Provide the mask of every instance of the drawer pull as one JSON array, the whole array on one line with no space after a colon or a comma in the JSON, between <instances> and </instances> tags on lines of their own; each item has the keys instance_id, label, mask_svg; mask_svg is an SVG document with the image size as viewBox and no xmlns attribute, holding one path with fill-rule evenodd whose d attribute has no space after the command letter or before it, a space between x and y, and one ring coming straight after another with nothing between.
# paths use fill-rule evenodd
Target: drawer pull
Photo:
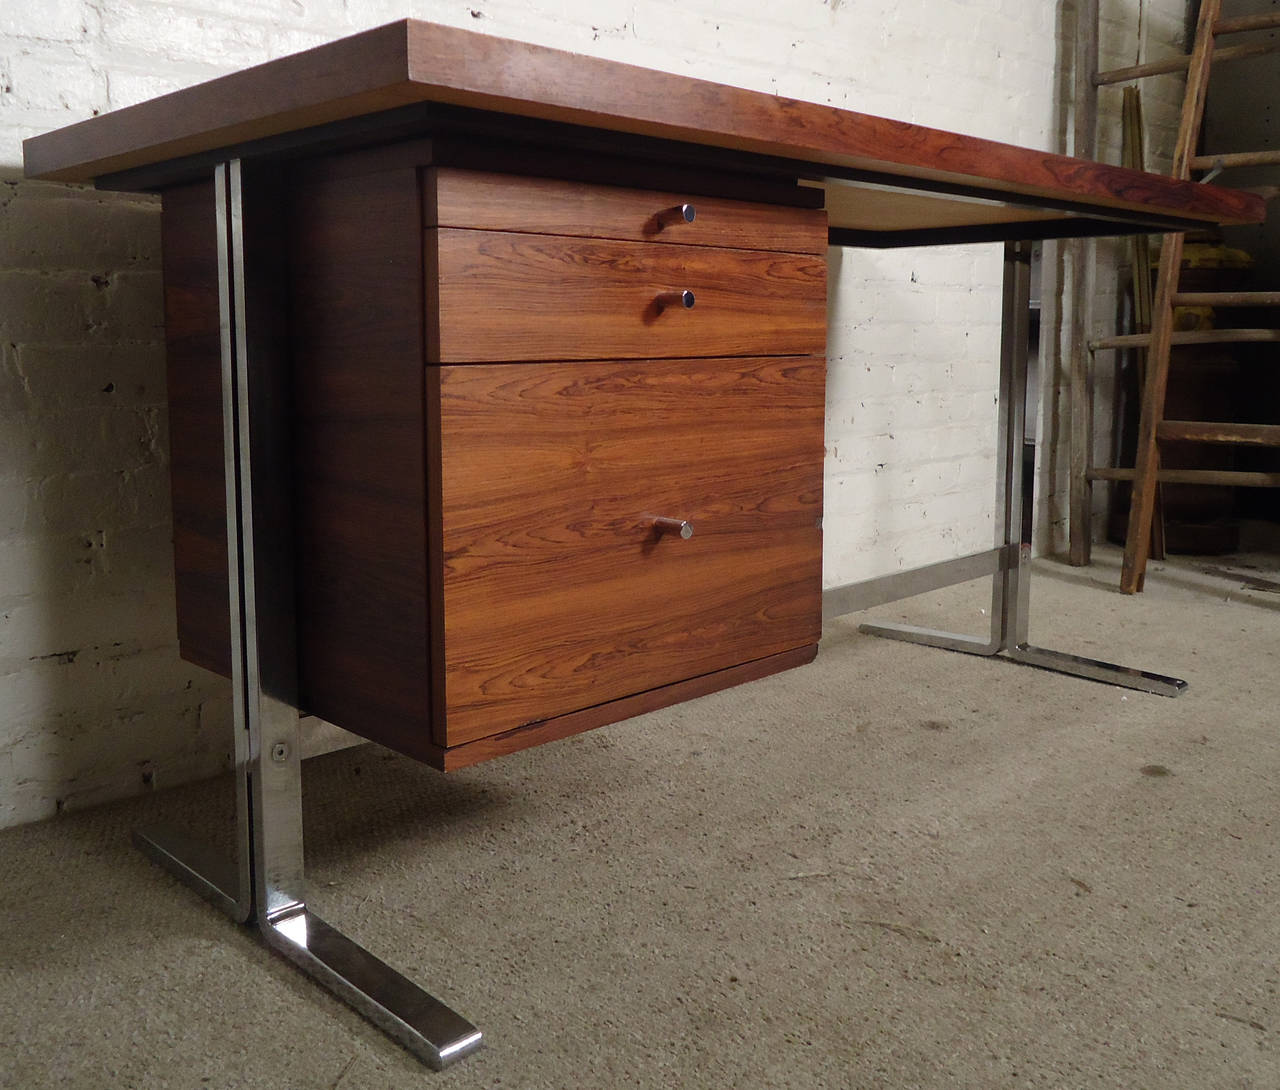
<instances>
[{"instance_id":1,"label":"drawer pull","mask_svg":"<svg viewBox=\"0 0 1280 1090\"><path fill-rule=\"evenodd\" d=\"M660 212L655 216L657 228L660 230L665 227L682 223L693 223L697 214L693 204L683 203Z\"/></svg>"},{"instance_id":2,"label":"drawer pull","mask_svg":"<svg viewBox=\"0 0 1280 1090\"><path fill-rule=\"evenodd\" d=\"M668 306L679 307L690 310L695 304L695 297L693 292L687 289L680 291L671 291L659 293L655 298L654 302L659 314Z\"/></svg>"},{"instance_id":3,"label":"drawer pull","mask_svg":"<svg viewBox=\"0 0 1280 1090\"><path fill-rule=\"evenodd\" d=\"M693 536L693 528L691 523L680 519L661 517L655 517L653 521L654 529L659 536L666 534L677 534L681 539L688 540Z\"/></svg>"}]
</instances>

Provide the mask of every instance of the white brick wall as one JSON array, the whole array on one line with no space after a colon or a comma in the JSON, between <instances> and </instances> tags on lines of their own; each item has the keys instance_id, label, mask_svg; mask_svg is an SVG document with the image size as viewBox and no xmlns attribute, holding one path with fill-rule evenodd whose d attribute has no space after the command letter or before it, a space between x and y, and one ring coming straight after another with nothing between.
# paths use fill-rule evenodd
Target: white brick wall
<instances>
[{"instance_id":1,"label":"white brick wall","mask_svg":"<svg viewBox=\"0 0 1280 1090\"><path fill-rule=\"evenodd\" d=\"M254 0L9 0L0 6L0 827L213 771L228 761L225 685L177 659L172 617L157 209L154 200L20 181L21 138L219 74L407 15L1042 148L1055 141L1059 5L1008 0L780 0L768 5L729 5L717 0ZM999 330L999 247L833 254L826 538L829 585L987 547L992 539L994 396ZM1119 51L1126 50L1121 23L1135 24L1137 0L1107 0ZM1163 22L1147 19L1152 42L1172 35Z\"/></svg>"}]
</instances>

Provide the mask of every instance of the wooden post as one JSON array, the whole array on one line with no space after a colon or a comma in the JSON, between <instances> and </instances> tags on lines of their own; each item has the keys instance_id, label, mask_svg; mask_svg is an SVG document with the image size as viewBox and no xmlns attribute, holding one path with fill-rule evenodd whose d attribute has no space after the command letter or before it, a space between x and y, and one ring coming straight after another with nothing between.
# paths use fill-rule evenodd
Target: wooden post
<instances>
[{"instance_id":1,"label":"wooden post","mask_svg":"<svg viewBox=\"0 0 1280 1090\"><path fill-rule=\"evenodd\" d=\"M1063 308L1069 310L1069 335L1071 428L1069 450L1069 562L1077 567L1089 564L1091 557L1092 531L1092 484L1086 473L1093 461L1093 360L1087 343L1093 331L1093 295L1097 249L1094 240L1075 240L1065 245L1064 268L1069 271L1069 287L1063 285ZM1098 55L1098 0L1079 0L1075 35L1074 80L1075 105L1072 154L1079 158L1094 159L1096 152L1097 93L1094 81Z\"/></svg>"}]
</instances>

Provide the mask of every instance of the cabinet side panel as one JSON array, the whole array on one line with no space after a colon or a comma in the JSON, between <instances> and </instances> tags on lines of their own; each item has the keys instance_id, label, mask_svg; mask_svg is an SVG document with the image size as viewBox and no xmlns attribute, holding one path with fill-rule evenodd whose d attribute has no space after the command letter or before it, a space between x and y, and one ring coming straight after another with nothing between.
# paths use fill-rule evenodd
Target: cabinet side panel
<instances>
[{"instance_id":1,"label":"cabinet side panel","mask_svg":"<svg viewBox=\"0 0 1280 1090\"><path fill-rule=\"evenodd\" d=\"M422 231L417 170L409 168L346 177L320 163L297 168L290 245L296 415L300 672L305 709L358 734L400 749L419 750L430 727L425 509Z\"/></svg>"},{"instance_id":2,"label":"cabinet side panel","mask_svg":"<svg viewBox=\"0 0 1280 1090\"><path fill-rule=\"evenodd\" d=\"M213 185L211 181L166 190L162 206L162 240L175 572L178 635L183 658L227 676L231 672L221 391L217 242Z\"/></svg>"}]
</instances>

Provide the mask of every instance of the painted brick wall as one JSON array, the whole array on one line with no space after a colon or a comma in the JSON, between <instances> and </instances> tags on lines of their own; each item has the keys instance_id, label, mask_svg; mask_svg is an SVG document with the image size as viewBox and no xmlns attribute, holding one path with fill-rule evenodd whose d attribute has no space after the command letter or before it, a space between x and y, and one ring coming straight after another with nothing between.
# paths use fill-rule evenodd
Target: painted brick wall
<instances>
[{"instance_id":1,"label":"painted brick wall","mask_svg":"<svg viewBox=\"0 0 1280 1090\"><path fill-rule=\"evenodd\" d=\"M153 200L21 181L21 138L406 15L1037 147L1053 147L1062 116L1055 74L1061 51L1063 5L1019 0L780 0L768 5L731 5L713 0L104 0L9 0L0 7L0 827L216 771L229 760L226 686L176 657L172 611L157 206ZM994 401L999 331L999 247L833 254L826 537L829 586L986 547L992 540ZM1128 57L1138 3L1109 0L1110 37ZM1177 34L1148 20L1149 37Z\"/></svg>"}]
</instances>

